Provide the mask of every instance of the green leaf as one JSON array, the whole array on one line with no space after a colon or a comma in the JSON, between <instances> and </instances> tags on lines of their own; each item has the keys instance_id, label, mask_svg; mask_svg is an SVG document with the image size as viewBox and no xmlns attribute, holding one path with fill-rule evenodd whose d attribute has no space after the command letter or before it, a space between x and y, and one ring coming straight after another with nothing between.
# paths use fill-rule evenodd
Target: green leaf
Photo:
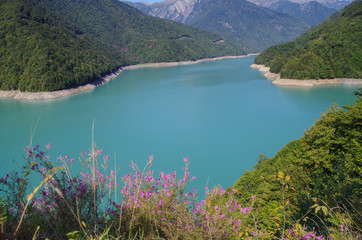
<instances>
[{"instance_id":1,"label":"green leaf","mask_svg":"<svg viewBox=\"0 0 362 240\"><path fill-rule=\"evenodd\" d=\"M320 206L319 206L315 208L315 214L317 214L321 208Z\"/></svg>"},{"instance_id":2,"label":"green leaf","mask_svg":"<svg viewBox=\"0 0 362 240\"><path fill-rule=\"evenodd\" d=\"M328 210L326 206L322 206L321 208L323 213L324 213L325 216L329 215L328 214Z\"/></svg>"}]
</instances>

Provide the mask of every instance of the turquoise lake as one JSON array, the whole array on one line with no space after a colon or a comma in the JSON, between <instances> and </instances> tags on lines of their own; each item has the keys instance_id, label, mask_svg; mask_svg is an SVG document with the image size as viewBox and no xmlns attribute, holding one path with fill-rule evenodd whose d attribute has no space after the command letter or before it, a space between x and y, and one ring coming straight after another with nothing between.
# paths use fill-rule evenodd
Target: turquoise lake
<instances>
[{"instance_id":1,"label":"turquoise lake","mask_svg":"<svg viewBox=\"0 0 362 240\"><path fill-rule=\"evenodd\" d=\"M160 171L170 172L175 170L181 178L184 157L189 157L191 175L198 177L191 185L199 189L200 196L204 196L203 188L207 183L209 187L220 184L225 188L232 185L247 169L252 169L261 153L271 157L288 142L299 137L335 102L340 106L353 103L356 98L353 93L359 86L325 86L310 88L284 87L275 86L258 71L250 68L254 57L217 60L182 66L155 68L143 68L135 70L125 70L115 79L91 91L60 99L30 101L26 100L0 99L0 123L1 176L12 170L20 170L23 163L24 149L30 142L31 131L39 120L32 143L45 149L44 145L50 143L51 147L49 154L53 160L60 155L77 158L80 152L87 151L91 147L92 137L92 125L94 120L94 138L97 145L112 161L116 159L121 175L130 171L129 163L133 161L142 168L150 155L154 155L153 167L156 174Z\"/></svg>"}]
</instances>

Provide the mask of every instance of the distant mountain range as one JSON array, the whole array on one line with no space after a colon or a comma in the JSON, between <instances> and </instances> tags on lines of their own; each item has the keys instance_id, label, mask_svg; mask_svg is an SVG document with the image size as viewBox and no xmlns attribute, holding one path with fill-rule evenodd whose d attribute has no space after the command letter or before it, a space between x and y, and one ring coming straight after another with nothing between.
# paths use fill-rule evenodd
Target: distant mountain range
<instances>
[{"instance_id":1,"label":"distant mountain range","mask_svg":"<svg viewBox=\"0 0 362 240\"><path fill-rule=\"evenodd\" d=\"M248 52L258 52L272 45L289 41L294 39L309 28L308 24L297 18L262 7L257 6L245 0L168 0L150 5L126 2L150 15L169 19L205 29L221 36L232 43Z\"/></svg>"},{"instance_id":2,"label":"distant mountain range","mask_svg":"<svg viewBox=\"0 0 362 240\"><path fill-rule=\"evenodd\" d=\"M240 49L228 43L218 35L190 26L163 19L156 18L146 15L139 10L117 0L74 0L70 1L56 0L0 0L0 89L4 90L17 89L24 91L52 91L75 86L87 83L121 66L138 63L191 60L228 55L238 55L243 53Z\"/></svg>"},{"instance_id":3,"label":"distant mountain range","mask_svg":"<svg viewBox=\"0 0 362 240\"><path fill-rule=\"evenodd\" d=\"M362 78L362 1L359 0L352 3L343 9L335 13L319 25L310 29L294 41L270 47L255 58L255 63L265 65L269 67L271 72L280 73L281 78L304 79L320 79L343 78Z\"/></svg>"},{"instance_id":4,"label":"distant mountain range","mask_svg":"<svg viewBox=\"0 0 362 240\"><path fill-rule=\"evenodd\" d=\"M355 0L313 0L329 8L333 8L339 10L343 8ZM254 3L258 5L259 6L269 7L273 4L280 1L281 0L247 0ZM310 0L289 0L294 3L301 4L299 5L312 1Z\"/></svg>"},{"instance_id":5,"label":"distant mountain range","mask_svg":"<svg viewBox=\"0 0 362 240\"><path fill-rule=\"evenodd\" d=\"M315 1L308 2L299 4L291 1L282 0L277 2L272 3L269 7L270 9L296 17L302 20L312 26L318 25L324 20L332 14L338 10L336 9L327 7Z\"/></svg>"}]
</instances>

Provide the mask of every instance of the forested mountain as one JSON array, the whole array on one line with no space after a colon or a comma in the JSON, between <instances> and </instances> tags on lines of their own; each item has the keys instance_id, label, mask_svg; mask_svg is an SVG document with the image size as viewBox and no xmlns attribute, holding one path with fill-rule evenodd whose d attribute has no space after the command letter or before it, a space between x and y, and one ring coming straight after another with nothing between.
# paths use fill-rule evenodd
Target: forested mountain
<instances>
[{"instance_id":1,"label":"forested mountain","mask_svg":"<svg viewBox=\"0 0 362 240\"><path fill-rule=\"evenodd\" d=\"M70 87L86 83L121 66L138 63L189 60L226 55L236 55L242 53L239 49L221 40L219 36L196 28L173 22L168 20L151 17L132 7L117 0L76 0L72 1L50 0L0 0L0 86L1 90L18 89L25 91L51 91Z\"/></svg>"},{"instance_id":2,"label":"forested mountain","mask_svg":"<svg viewBox=\"0 0 362 240\"><path fill-rule=\"evenodd\" d=\"M339 10L343 9L345 7L349 4L353 2L354 1L356 0L322 0L321 3L327 7L332 8Z\"/></svg>"},{"instance_id":3,"label":"forested mountain","mask_svg":"<svg viewBox=\"0 0 362 240\"><path fill-rule=\"evenodd\" d=\"M343 8L355 0L313 0L329 8L333 8L339 10ZM269 8L271 7L271 5L276 3L280 1L281 0L247 0L258 5L259 6L263 6ZM302 4L310 2L312 0L288 0L291 2L296 3L301 5Z\"/></svg>"},{"instance_id":4,"label":"forested mountain","mask_svg":"<svg viewBox=\"0 0 362 240\"><path fill-rule=\"evenodd\" d=\"M281 78L304 79L320 79L343 78L362 78L362 18L362 1L360 0L352 3L342 10L335 13L321 24L307 31L294 41L270 47L255 58L255 63L269 66L272 73L280 73Z\"/></svg>"},{"instance_id":5,"label":"forested mountain","mask_svg":"<svg viewBox=\"0 0 362 240\"><path fill-rule=\"evenodd\" d=\"M293 16L298 18L302 20L312 26L318 25L324 20L332 14L338 10L329 8L315 1L308 2L300 4L287 1L283 0L271 4L269 8L273 10Z\"/></svg>"},{"instance_id":6,"label":"forested mountain","mask_svg":"<svg viewBox=\"0 0 362 240\"><path fill-rule=\"evenodd\" d=\"M324 231L324 236L330 236L334 239L353 239L345 237L341 238L332 236L337 234L326 229L332 226L340 227L343 222L337 222L338 218L343 219L345 225L349 224L349 230L360 232L361 217L362 157L362 99L361 96L355 105L347 106L343 109L334 106L317 121L311 128L307 130L302 138L292 141L284 147L272 158L260 156L258 163L253 170L245 172L233 186L246 200L255 195L260 197L261 201L255 218L259 220L259 228L267 228L269 232L280 234L284 223L289 226L299 222L306 225L320 233ZM312 211L312 213L306 217L307 213Z\"/></svg>"},{"instance_id":7,"label":"forested mountain","mask_svg":"<svg viewBox=\"0 0 362 240\"><path fill-rule=\"evenodd\" d=\"M148 14L181 22L208 30L219 35L231 42L235 45L244 49L248 52L259 52L272 45L292 40L308 29L309 25L294 17L276 12L256 5L245 0L172 0L153 4L149 6L151 8L141 7L137 6Z\"/></svg>"},{"instance_id":8,"label":"forested mountain","mask_svg":"<svg viewBox=\"0 0 362 240\"><path fill-rule=\"evenodd\" d=\"M142 2L137 2L125 1L121 1L136 8L140 10L145 13L146 13L152 10L152 9L149 4Z\"/></svg>"}]
</instances>

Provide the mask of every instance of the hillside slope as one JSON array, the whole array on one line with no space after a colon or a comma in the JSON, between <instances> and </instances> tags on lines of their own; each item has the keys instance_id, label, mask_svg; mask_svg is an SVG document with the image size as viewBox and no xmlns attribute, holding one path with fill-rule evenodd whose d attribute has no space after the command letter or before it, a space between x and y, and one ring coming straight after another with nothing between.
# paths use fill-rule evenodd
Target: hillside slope
<instances>
[{"instance_id":1,"label":"hillside slope","mask_svg":"<svg viewBox=\"0 0 362 240\"><path fill-rule=\"evenodd\" d=\"M362 169L362 115L362 98L360 97L355 104L344 109L333 107L318 120L311 128L307 130L302 138L292 141L280 150L275 157L269 158L262 156L253 170L245 172L233 186L238 191L248 200L252 194L262 198L259 208L258 218L262 220L259 227L264 227L275 233L280 232L285 212L287 227L304 218L306 213L311 211L318 213L314 208L310 209L315 203L326 208L317 214L311 214L302 222L310 227L316 227L316 231L321 232L333 224L339 225L333 221L333 209L342 212L341 218L351 218L360 226L362 220L360 214L362 209L361 205ZM335 234L330 232L324 233L328 235ZM274 221L269 221L272 216ZM337 239L348 239L344 238L332 238ZM330 214L324 214L330 211Z\"/></svg>"},{"instance_id":2,"label":"hillside slope","mask_svg":"<svg viewBox=\"0 0 362 240\"><path fill-rule=\"evenodd\" d=\"M314 1L324 5L325 6L329 8L333 8L339 10L345 7L349 4L355 0L312 0ZM273 4L281 0L247 0L258 5L259 6L263 6L268 8ZM312 1L310 0L288 0L294 3L300 4L304 4Z\"/></svg>"},{"instance_id":3,"label":"hillside slope","mask_svg":"<svg viewBox=\"0 0 362 240\"><path fill-rule=\"evenodd\" d=\"M270 47L264 51L255 59L255 63L269 66L272 73L280 73L281 78L302 79L320 79L343 78L362 78L362 4L361 0L352 3L342 10L338 11L321 24L310 29L294 41Z\"/></svg>"},{"instance_id":4,"label":"hillside slope","mask_svg":"<svg viewBox=\"0 0 362 240\"><path fill-rule=\"evenodd\" d=\"M250 52L258 52L272 45L293 40L310 27L299 19L283 14L277 13L265 8L258 7L255 5L244 0L204 0L195 5L194 10L186 20L185 23L208 30L223 36L231 42L240 47L244 47Z\"/></svg>"},{"instance_id":5,"label":"hillside slope","mask_svg":"<svg viewBox=\"0 0 362 240\"><path fill-rule=\"evenodd\" d=\"M227 55L237 55L242 53L239 49L225 42L220 42L221 38L214 34L192 27L162 19L155 18L145 15L140 11L116 0L88 0L84 1L78 0L73 1L47 0L0 0L0 64L2 68L0 75L0 89L4 90L17 89L24 91L51 91L75 86L89 82L102 75L111 71L120 66L138 63L189 60Z\"/></svg>"},{"instance_id":6,"label":"hillside slope","mask_svg":"<svg viewBox=\"0 0 362 240\"><path fill-rule=\"evenodd\" d=\"M270 9L286 14L296 17L302 20L312 26L315 26L319 24L328 17L332 14L338 10L329 8L315 1L308 2L300 4L291 2L289 1L281 0L270 5Z\"/></svg>"},{"instance_id":7,"label":"hillside slope","mask_svg":"<svg viewBox=\"0 0 362 240\"><path fill-rule=\"evenodd\" d=\"M165 18L195 26L216 33L232 43L250 53L255 52L259 52L272 45L289 41L294 39L308 29L310 26L301 20L291 16L273 11L256 5L245 0L171 0L152 4L152 5L140 7L140 4L131 4L139 8L149 15Z\"/></svg>"}]
</instances>

